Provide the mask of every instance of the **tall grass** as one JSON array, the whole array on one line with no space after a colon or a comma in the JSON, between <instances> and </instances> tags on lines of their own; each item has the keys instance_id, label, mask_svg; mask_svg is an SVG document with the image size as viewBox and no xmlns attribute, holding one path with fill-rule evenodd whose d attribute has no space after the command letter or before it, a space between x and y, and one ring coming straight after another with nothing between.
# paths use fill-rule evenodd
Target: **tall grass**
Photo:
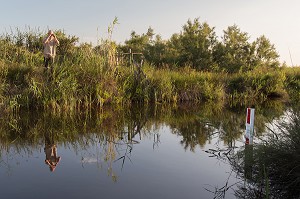
<instances>
[{"instance_id":1,"label":"tall grass","mask_svg":"<svg viewBox=\"0 0 300 199\"><path fill-rule=\"evenodd\" d=\"M22 32L17 29L16 33L7 34L0 36L0 79L0 98L2 107L13 109L17 107L34 107L59 111L65 110L72 111L82 109L89 109L93 107L101 107L106 104L126 104L134 102L147 103L173 103L189 101L199 103L205 101L209 101L233 104L251 104L262 103L273 97L287 98L286 89L291 89L299 93L297 85L297 74L288 72L287 81L285 70L264 71L260 70L244 73L231 74L202 72L196 71L188 67L180 68L176 70L164 69L158 69L149 64L131 66L119 65L114 61L115 57L111 58L115 48L114 43L110 40L101 46L94 48L88 44L74 45L75 37L67 37L63 32L57 31L58 39L62 41L59 52L52 70L46 71L43 67L43 60L41 40L44 34L30 30Z\"/></svg>"},{"instance_id":2,"label":"tall grass","mask_svg":"<svg viewBox=\"0 0 300 199\"><path fill-rule=\"evenodd\" d=\"M294 101L298 101L298 100L300 96L300 67L295 67L291 68L285 68L286 78L286 80L285 85L286 89L291 97Z\"/></svg>"},{"instance_id":3,"label":"tall grass","mask_svg":"<svg viewBox=\"0 0 300 199\"><path fill-rule=\"evenodd\" d=\"M264 102L270 99L275 98L282 99L286 101L288 100L288 95L284 85L286 78L284 71L280 70L267 71L263 69L264 70L257 70L249 72L243 73L239 73L228 76L227 83L227 93L228 93L232 103L252 104L253 105Z\"/></svg>"},{"instance_id":4,"label":"tall grass","mask_svg":"<svg viewBox=\"0 0 300 199\"><path fill-rule=\"evenodd\" d=\"M268 127L270 135L260 143L252 147L250 152L248 146L243 150L236 154L232 162L232 166L238 173L246 178L249 186L244 186L239 190L237 192L239 198L300 198L300 192L299 188L300 182L300 157L299 159L300 126L299 107L295 107L294 109L291 109L286 112L286 118L282 121L273 123L273 128ZM248 161L250 156L251 162Z\"/></svg>"}]
</instances>

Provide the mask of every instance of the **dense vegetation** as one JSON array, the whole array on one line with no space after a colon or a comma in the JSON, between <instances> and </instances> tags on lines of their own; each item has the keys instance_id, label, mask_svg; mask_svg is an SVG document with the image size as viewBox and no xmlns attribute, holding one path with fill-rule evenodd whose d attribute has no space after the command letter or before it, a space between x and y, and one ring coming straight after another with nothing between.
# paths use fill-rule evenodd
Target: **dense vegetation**
<instances>
[{"instance_id":1,"label":"dense vegetation","mask_svg":"<svg viewBox=\"0 0 300 199\"><path fill-rule=\"evenodd\" d=\"M153 63L157 67L161 66L178 67L189 66L200 71L206 71L217 72L221 71L230 73L251 71L256 68L262 67L275 68L279 67L278 55L273 44L264 36L258 37L252 44L249 40L250 38L247 33L241 31L236 25L230 26L225 30L221 41L218 40L213 28L206 23L200 23L198 18L193 21L189 20L183 27L182 33L177 34L173 34L169 40L163 41L159 35L154 38L155 34L151 26L145 34L139 35L132 31L130 40L125 41L125 46L120 46L120 50L127 52L131 49L135 52L142 52L149 63Z\"/></svg>"},{"instance_id":2,"label":"dense vegetation","mask_svg":"<svg viewBox=\"0 0 300 199\"><path fill-rule=\"evenodd\" d=\"M251 146L247 146L241 150L231 159L233 168L241 177L247 181L247 183L240 184L240 186L236 193L238 198L288 198L295 199L300 197L300 191L299 187L300 183L300 166L299 168L300 160L299 155L300 127L299 106L290 110L286 120L273 123L273 128L269 127L270 133L261 143Z\"/></svg>"},{"instance_id":3,"label":"dense vegetation","mask_svg":"<svg viewBox=\"0 0 300 199\"><path fill-rule=\"evenodd\" d=\"M280 65L275 48L266 37L262 36L251 42L247 33L241 31L236 25L228 27L219 41L213 28L206 23L200 23L198 19L187 21L180 33L173 34L169 40L162 40L159 35L155 35L153 29L149 28L146 33L140 35L133 31L129 40L126 40L124 44L117 44L112 39L113 27L118 23L116 18L108 29L108 38L100 40L96 47L86 43L78 44L79 38L75 36L70 36L59 30L55 31L60 42L58 49L58 55L52 69L47 71L43 68L42 41L44 33L38 30L33 30L29 28L25 31L18 30L3 34L0 38L0 106L2 110L15 110L20 107L32 107L52 110L56 111L98 107L108 103L121 104L135 102L148 103L152 102L167 103L176 103L182 101L191 101L195 102L210 101L221 103L250 105L260 103L274 97L287 100L289 95L299 97L300 72L299 68L290 68Z\"/></svg>"}]
</instances>

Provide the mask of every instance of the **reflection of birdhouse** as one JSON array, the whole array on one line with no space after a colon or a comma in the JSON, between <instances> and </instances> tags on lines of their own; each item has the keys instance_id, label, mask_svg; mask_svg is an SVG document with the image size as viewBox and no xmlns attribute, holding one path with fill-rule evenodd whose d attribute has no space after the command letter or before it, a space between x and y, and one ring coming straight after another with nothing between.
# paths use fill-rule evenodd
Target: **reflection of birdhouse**
<instances>
[{"instance_id":1,"label":"reflection of birdhouse","mask_svg":"<svg viewBox=\"0 0 300 199\"><path fill-rule=\"evenodd\" d=\"M246 119L246 123L245 140L245 144L253 144L254 128L254 117L255 109L253 108L247 108Z\"/></svg>"}]
</instances>

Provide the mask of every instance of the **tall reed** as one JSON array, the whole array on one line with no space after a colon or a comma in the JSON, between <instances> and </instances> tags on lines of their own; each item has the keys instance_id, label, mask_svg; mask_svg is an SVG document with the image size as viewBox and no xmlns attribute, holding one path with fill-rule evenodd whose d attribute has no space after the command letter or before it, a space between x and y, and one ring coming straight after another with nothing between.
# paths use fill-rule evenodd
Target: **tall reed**
<instances>
[{"instance_id":1,"label":"tall reed","mask_svg":"<svg viewBox=\"0 0 300 199\"><path fill-rule=\"evenodd\" d=\"M198 102L209 101L236 104L251 104L262 103L274 97L287 98L286 89L292 88L299 93L293 79L298 76L289 72L287 80L285 70L275 70L271 71L257 70L250 72L233 74L202 72L186 67L172 70L167 68L159 69L147 63L141 65L127 66L118 64L114 61L116 57L112 58L112 54L116 48L110 37L108 45L93 47L89 44L75 45L77 38L65 35L62 31L56 31L61 43L55 63L52 70L46 71L43 67L43 60L41 39L44 34L30 30L22 32L17 29L16 33L7 34L0 36L0 51L0 71L1 76L0 85L0 96L3 106L20 107L34 107L58 111L67 110L89 109L93 107L101 107L105 104L126 104L134 102L174 103L187 101Z\"/></svg>"}]
</instances>

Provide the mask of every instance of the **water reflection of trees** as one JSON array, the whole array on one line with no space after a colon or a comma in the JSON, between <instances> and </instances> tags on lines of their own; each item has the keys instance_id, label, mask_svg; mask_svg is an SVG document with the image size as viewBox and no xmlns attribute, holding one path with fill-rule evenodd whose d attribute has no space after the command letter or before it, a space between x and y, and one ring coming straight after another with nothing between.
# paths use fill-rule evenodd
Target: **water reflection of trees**
<instances>
[{"instance_id":1,"label":"water reflection of trees","mask_svg":"<svg viewBox=\"0 0 300 199\"><path fill-rule=\"evenodd\" d=\"M108 107L98 112L92 112L73 115L60 115L41 113L42 112L35 113L25 112L17 115L13 114L0 118L0 166L4 164L1 157L8 154L13 149L18 154L24 153L29 154L36 150L47 148L57 150L56 146L68 146L73 148L77 154L87 151L82 154L94 155L95 151L89 151L92 147L96 145L101 158L97 160L98 165L105 163L110 173L114 179L115 177L112 170L112 163L120 161L124 165L126 159L130 159L130 154L134 144L138 144L142 138L144 134L148 134L146 123L147 121L147 114L144 108L135 109L129 108L125 111L122 109L116 109L112 107ZM13 159L15 154L10 153L10 159ZM47 146L55 146L50 148Z\"/></svg>"},{"instance_id":2,"label":"water reflection of trees","mask_svg":"<svg viewBox=\"0 0 300 199\"><path fill-rule=\"evenodd\" d=\"M225 145L231 147L235 146L235 141L241 137L245 130L245 115L246 111L245 108L234 107L226 109L217 105L219 104L207 104L203 105L187 104L185 106L181 106L172 111L172 117L170 117L169 123L174 132L182 137L181 143L184 147L186 149L194 150L196 146L204 147L206 143L211 141L213 138L217 138L219 141L223 141ZM265 123L269 122L283 114L285 107L281 102L273 102L261 107L256 107L255 133L259 136L265 131Z\"/></svg>"},{"instance_id":3,"label":"water reflection of trees","mask_svg":"<svg viewBox=\"0 0 300 199\"><path fill-rule=\"evenodd\" d=\"M216 104L195 105L185 104L175 106L144 106L140 105L136 106L118 108L112 107L106 107L99 111L84 112L79 114L70 115L66 114L50 114L39 112L26 112L18 114L9 114L5 117L0 118L0 154L2 154L10 148L16 149L16 151L31 154L33 150L44 148L45 144L44 137L50 133L54 143L58 146L72 146L77 153L88 150L93 146L97 146L99 151L104 154L98 154L102 159L96 159L99 164L105 163L111 172L109 173L115 177L112 171L113 167L113 163L121 163L122 168L130 159L131 152L135 145L142 141L143 137L147 137L153 139L153 148L159 144L159 134L158 130L163 125L170 126L174 133L181 136L181 143L185 149L189 149L193 151L198 145L202 147L214 138L217 138L229 146L234 146L235 140L239 138L244 131L245 115L245 110L236 108L226 109ZM284 110L284 105L273 104L263 108L258 106L256 113L259 120L256 121L257 133L264 132L264 123L282 114ZM89 154L94 152L86 152Z\"/></svg>"}]
</instances>

